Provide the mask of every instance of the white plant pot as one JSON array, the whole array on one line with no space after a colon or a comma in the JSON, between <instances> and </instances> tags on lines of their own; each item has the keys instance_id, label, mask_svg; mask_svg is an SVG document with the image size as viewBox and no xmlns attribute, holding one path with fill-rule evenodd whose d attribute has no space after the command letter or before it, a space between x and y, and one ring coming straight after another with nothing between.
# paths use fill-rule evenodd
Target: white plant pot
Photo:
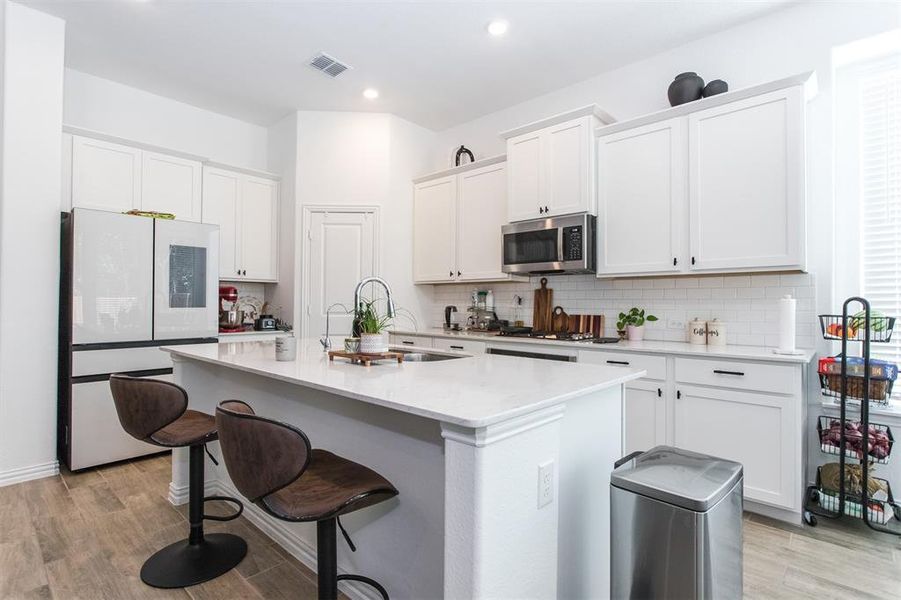
<instances>
[{"instance_id":1,"label":"white plant pot","mask_svg":"<svg viewBox=\"0 0 901 600\"><path fill-rule=\"evenodd\" d=\"M375 354L388 352L389 347L387 334L381 333L375 334L369 333L362 333L360 339L360 352L366 354Z\"/></svg>"},{"instance_id":2,"label":"white plant pot","mask_svg":"<svg viewBox=\"0 0 901 600\"><path fill-rule=\"evenodd\" d=\"M644 325L637 326L627 325L627 336L629 341L642 341L644 338Z\"/></svg>"}]
</instances>

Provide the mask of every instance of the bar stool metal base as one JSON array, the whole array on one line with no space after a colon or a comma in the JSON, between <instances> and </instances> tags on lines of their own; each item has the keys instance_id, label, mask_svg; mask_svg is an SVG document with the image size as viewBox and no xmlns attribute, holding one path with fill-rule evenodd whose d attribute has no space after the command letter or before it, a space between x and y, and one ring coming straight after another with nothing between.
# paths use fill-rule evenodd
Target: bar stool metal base
<instances>
[{"instance_id":1,"label":"bar stool metal base","mask_svg":"<svg viewBox=\"0 0 901 600\"><path fill-rule=\"evenodd\" d=\"M205 534L201 543L190 544L187 539L176 542L162 549L150 557L144 564L141 570L141 579L145 584L158 588L177 588L191 586L213 579L227 572L239 564L247 554L247 544L243 539L235 535L224 533Z\"/></svg>"}]
</instances>

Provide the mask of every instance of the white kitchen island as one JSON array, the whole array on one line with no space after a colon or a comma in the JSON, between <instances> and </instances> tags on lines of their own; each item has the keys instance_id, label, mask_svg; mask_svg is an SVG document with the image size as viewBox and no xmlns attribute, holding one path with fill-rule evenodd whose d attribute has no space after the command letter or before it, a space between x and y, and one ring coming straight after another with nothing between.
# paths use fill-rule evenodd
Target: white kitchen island
<instances>
[{"instance_id":1,"label":"white kitchen island","mask_svg":"<svg viewBox=\"0 0 901 600\"><path fill-rule=\"evenodd\" d=\"M347 515L343 520L359 550L354 554L339 540L339 572L358 572L382 582L394 599L468 598L601 598L609 595L609 474L622 452L623 385L642 376L644 371L483 354L437 362L384 362L366 367L328 358L315 341L300 341L296 361L276 362L271 341L165 347L173 357L175 381L187 389L191 408L212 414L220 400L246 400L260 415L288 422L304 430L315 448L323 448L370 467L389 479L401 493L396 499ZM279 522L251 504L244 514L300 560L315 569L315 525ZM177 504L187 500L187 462L185 453L174 454L170 499ZM237 495L224 467L207 462L207 491ZM341 585L350 597L368 597L371 589ZM544 487L539 471L552 472Z\"/></svg>"}]
</instances>

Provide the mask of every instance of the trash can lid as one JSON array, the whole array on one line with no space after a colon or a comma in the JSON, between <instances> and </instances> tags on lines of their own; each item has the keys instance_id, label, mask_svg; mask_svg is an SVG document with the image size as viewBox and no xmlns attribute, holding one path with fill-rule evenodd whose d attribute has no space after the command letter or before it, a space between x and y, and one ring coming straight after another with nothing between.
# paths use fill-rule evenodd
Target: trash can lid
<instances>
[{"instance_id":1,"label":"trash can lid","mask_svg":"<svg viewBox=\"0 0 901 600\"><path fill-rule=\"evenodd\" d=\"M743 476L742 464L668 446L657 446L615 469L611 475L611 485L664 502L697 512L705 512L717 504Z\"/></svg>"}]
</instances>

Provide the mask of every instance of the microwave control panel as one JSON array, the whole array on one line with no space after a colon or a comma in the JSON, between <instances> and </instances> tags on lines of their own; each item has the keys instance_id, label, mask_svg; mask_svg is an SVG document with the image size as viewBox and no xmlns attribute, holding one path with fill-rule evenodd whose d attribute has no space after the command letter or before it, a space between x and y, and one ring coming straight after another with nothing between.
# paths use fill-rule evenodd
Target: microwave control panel
<instances>
[{"instance_id":1,"label":"microwave control panel","mask_svg":"<svg viewBox=\"0 0 901 600\"><path fill-rule=\"evenodd\" d=\"M563 227L563 261L581 261L583 258L583 227L579 224L578 226Z\"/></svg>"}]
</instances>

